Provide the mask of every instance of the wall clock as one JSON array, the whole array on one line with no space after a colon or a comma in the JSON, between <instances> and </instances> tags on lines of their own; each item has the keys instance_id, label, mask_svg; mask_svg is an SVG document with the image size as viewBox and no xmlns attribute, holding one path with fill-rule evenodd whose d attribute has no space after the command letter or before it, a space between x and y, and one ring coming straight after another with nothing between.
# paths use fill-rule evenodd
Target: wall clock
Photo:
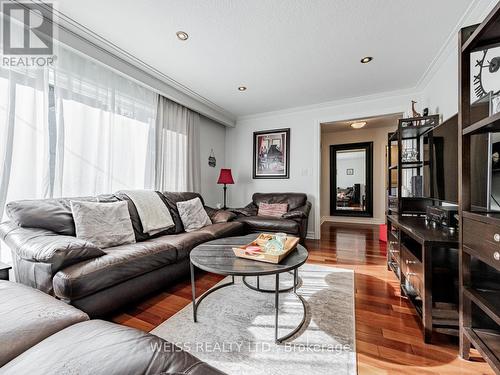
<instances>
[{"instance_id":1,"label":"wall clock","mask_svg":"<svg viewBox=\"0 0 500 375\"><path fill-rule=\"evenodd\" d=\"M496 96L500 91L500 75L496 74L500 68L500 63L499 48L480 51L475 57L475 62L474 66L476 72L473 76L474 93L477 99L483 98L491 92Z\"/></svg>"}]
</instances>

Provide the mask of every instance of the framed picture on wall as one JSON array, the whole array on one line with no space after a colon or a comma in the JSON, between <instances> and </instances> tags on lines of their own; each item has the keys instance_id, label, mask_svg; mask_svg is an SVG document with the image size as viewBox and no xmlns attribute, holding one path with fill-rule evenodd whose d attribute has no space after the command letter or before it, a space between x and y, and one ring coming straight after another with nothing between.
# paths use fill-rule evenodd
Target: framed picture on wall
<instances>
[{"instance_id":1,"label":"framed picture on wall","mask_svg":"<svg viewBox=\"0 0 500 375\"><path fill-rule=\"evenodd\" d=\"M354 175L354 169L349 168L349 169L346 170L346 175Z\"/></svg>"},{"instance_id":2,"label":"framed picture on wall","mask_svg":"<svg viewBox=\"0 0 500 375\"><path fill-rule=\"evenodd\" d=\"M253 137L253 179L285 179L289 178L289 165L290 155L289 151L290 139L290 128L282 129L254 132Z\"/></svg>"}]
</instances>

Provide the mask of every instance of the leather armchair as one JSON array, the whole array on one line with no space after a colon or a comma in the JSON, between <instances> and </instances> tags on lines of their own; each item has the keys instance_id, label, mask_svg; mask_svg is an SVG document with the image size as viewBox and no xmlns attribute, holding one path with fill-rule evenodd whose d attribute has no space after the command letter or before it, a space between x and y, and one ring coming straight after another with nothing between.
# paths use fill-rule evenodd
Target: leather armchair
<instances>
[{"instance_id":1,"label":"leather armchair","mask_svg":"<svg viewBox=\"0 0 500 375\"><path fill-rule=\"evenodd\" d=\"M308 219L311 208L311 204L307 199L306 194L300 193L255 193L252 197L252 201L246 207L231 209L237 216L236 220L245 223L248 231L253 232L283 232L300 237L301 243L305 240L307 233ZM288 211L279 218L274 217L258 216L258 208L260 203L284 203L288 204Z\"/></svg>"}]
</instances>

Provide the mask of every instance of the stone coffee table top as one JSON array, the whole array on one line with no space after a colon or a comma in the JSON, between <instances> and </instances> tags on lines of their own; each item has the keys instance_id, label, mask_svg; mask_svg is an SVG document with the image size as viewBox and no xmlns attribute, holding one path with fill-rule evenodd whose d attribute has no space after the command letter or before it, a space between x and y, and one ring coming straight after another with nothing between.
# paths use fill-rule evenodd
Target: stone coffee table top
<instances>
[{"instance_id":1,"label":"stone coffee table top","mask_svg":"<svg viewBox=\"0 0 500 375\"><path fill-rule=\"evenodd\" d=\"M195 266L205 271L223 275L244 276L254 276L275 274L289 271L297 268L306 262L308 255L307 250L300 244L285 258L278 264L267 263L253 260L236 257L233 252L232 248L248 244L257 238L258 234L250 234L245 236L231 237L219 239L202 244L196 247L191 251L190 256L191 263Z\"/></svg>"}]
</instances>

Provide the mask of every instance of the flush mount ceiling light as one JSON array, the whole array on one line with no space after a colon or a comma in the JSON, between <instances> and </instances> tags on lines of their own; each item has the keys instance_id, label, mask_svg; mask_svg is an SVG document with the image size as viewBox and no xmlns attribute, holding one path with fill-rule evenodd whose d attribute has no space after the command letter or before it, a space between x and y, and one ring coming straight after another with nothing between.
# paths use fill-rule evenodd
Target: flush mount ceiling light
<instances>
[{"instance_id":1,"label":"flush mount ceiling light","mask_svg":"<svg viewBox=\"0 0 500 375\"><path fill-rule=\"evenodd\" d=\"M360 122L356 122L351 124L350 126L355 129L359 129L365 127L367 123L364 121Z\"/></svg>"},{"instance_id":2,"label":"flush mount ceiling light","mask_svg":"<svg viewBox=\"0 0 500 375\"><path fill-rule=\"evenodd\" d=\"M177 33L176 31L176 35L178 39L182 41L186 41L189 37L189 36L186 32L182 31L178 31Z\"/></svg>"},{"instance_id":3,"label":"flush mount ceiling light","mask_svg":"<svg viewBox=\"0 0 500 375\"><path fill-rule=\"evenodd\" d=\"M247 87L245 86L240 86L237 88L239 89L237 90L242 92L247 90Z\"/></svg>"},{"instance_id":4,"label":"flush mount ceiling light","mask_svg":"<svg viewBox=\"0 0 500 375\"><path fill-rule=\"evenodd\" d=\"M371 62L373 59L373 57L367 56L365 57L364 57L359 61L363 64L365 64Z\"/></svg>"}]
</instances>

